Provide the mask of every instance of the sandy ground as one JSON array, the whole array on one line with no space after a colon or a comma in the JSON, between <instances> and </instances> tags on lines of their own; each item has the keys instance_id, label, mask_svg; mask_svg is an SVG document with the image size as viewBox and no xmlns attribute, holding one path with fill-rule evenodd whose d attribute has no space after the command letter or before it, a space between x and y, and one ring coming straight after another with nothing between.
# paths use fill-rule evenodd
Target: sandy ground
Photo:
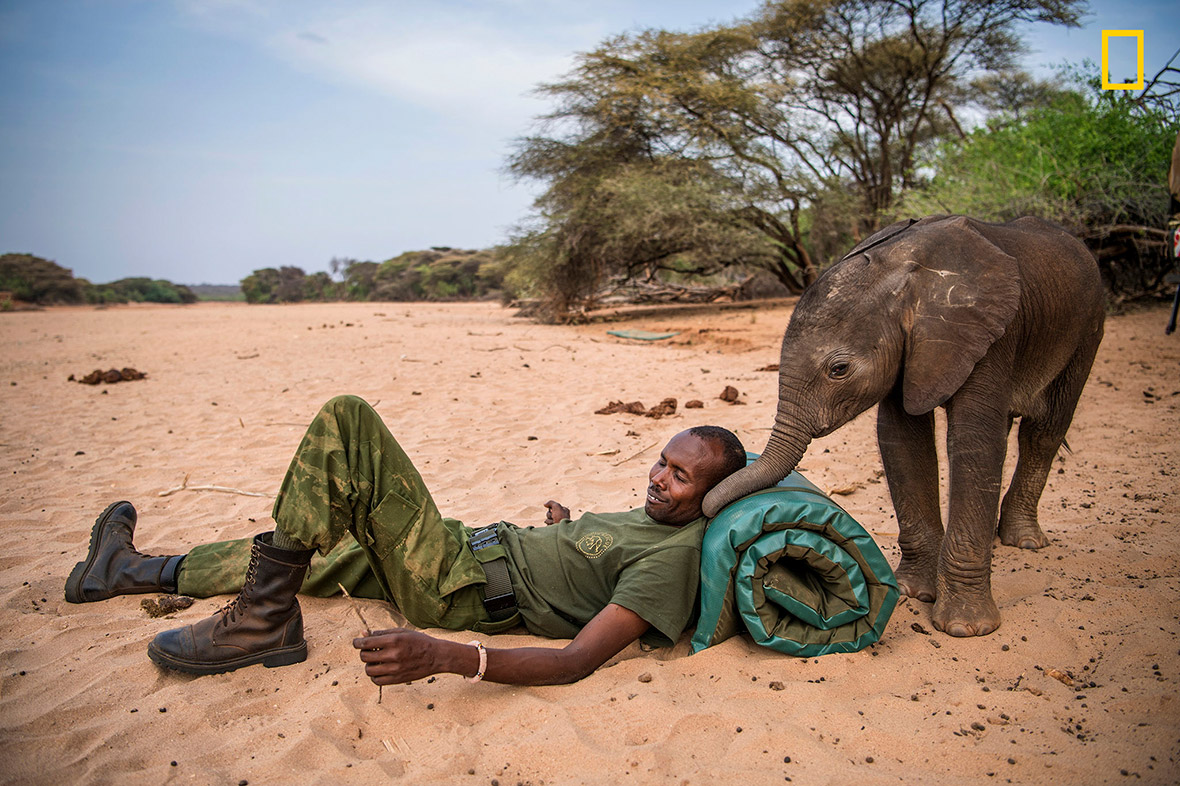
<instances>
[{"instance_id":1,"label":"sandy ground","mask_svg":"<svg viewBox=\"0 0 1180 786\"><path fill-rule=\"evenodd\" d=\"M762 449L771 420L777 375L756 370L775 361L790 307L646 314L614 326L555 327L530 324L491 304L431 305L337 304L284 307L205 304L193 307L76 308L0 315L0 455L6 479L0 492L0 780L6 783L294 783L399 781L413 784L1010 783L1173 783L1180 780L1180 585L1177 478L1180 473L1180 335L1165 337L1162 308L1113 318L1068 440L1040 504L1041 520L1053 542L1039 553L998 547L992 575L1004 624L991 636L961 641L932 631L929 604L902 600L881 642L868 652L800 660L764 650L739 637L700 654L633 649L573 686L524 688L468 683L454 675L386 689L380 705L349 644L359 624L340 598L303 601L311 657L300 665L195 678L162 671L146 658L145 645L158 631L211 614L225 599L202 600L170 619L150 619L134 595L82 606L65 603L62 583L85 549L93 519L110 500L131 499L140 511L137 543L147 552L168 553L208 540L245 536L267 529L270 501L306 422L329 396L350 391L374 403L425 475L443 512L475 525L500 519L540 524L545 499L556 498L577 511L638 506L648 469L664 440L683 428L710 421L735 429L753 451ZM823 489L860 487L837 499L873 533L892 564L897 563L896 532L869 413L812 446L801 467ZM614 398L654 405L669 396L706 403L663 420L592 413ZM89 387L66 379L113 365L148 372L144 381ZM640 344L606 336L607 327L682 331L670 341ZM220 485L267 495L262 497L188 490L161 497L188 477L188 485ZM390 619L381 602L365 601L364 610L376 627ZM725 385L739 388L744 406L718 400ZM535 643L528 635L509 635L499 645Z\"/></svg>"}]
</instances>

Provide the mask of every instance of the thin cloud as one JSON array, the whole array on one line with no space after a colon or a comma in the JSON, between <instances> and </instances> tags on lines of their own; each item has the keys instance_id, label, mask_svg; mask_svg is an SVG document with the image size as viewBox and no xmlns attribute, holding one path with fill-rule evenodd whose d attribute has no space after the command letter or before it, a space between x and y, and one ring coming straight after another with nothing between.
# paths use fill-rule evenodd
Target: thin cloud
<instances>
[{"instance_id":1,"label":"thin cloud","mask_svg":"<svg viewBox=\"0 0 1180 786\"><path fill-rule=\"evenodd\" d=\"M362 2L326 5L294 2L274 3L263 0L179 0L195 22L217 32L250 41L293 68L331 82L347 84L401 100L456 120L478 121L486 134L515 135L544 108L529 94L538 83L552 80L572 67L573 51L594 45L606 32L572 7L557 3L539 4L534 0L503 0L475 5L441 2L428 4L372 3Z\"/></svg>"},{"instance_id":2,"label":"thin cloud","mask_svg":"<svg viewBox=\"0 0 1180 786\"><path fill-rule=\"evenodd\" d=\"M282 59L301 70L360 86L457 118L477 117L486 122L510 123L516 128L536 109L527 95L538 82L552 79L572 66L569 49L552 47L513 35L509 30L476 24L453 24L397 19L381 14L364 13L316 25L326 33L311 40L304 34L281 31L267 42L267 47Z\"/></svg>"}]
</instances>

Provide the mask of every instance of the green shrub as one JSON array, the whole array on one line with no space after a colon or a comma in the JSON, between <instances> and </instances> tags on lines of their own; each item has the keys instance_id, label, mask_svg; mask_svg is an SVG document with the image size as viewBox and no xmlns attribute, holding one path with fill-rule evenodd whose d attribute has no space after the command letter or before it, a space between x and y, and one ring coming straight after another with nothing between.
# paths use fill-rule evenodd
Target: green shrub
<instances>
[{"instance_id":1,"label":"green shrub","mask_svg":"<svg viewBox=\"0 0 1180 786\"><path fill-rule=\"evenodd\" d=\"M22 301L44 305L55 304L78 304L86 301L84 288L80 280L74 278L72 271L53 262L27 253L7 253L0 256L0 291L10 291L14 298Z\"/></svg>"}]
</instances>

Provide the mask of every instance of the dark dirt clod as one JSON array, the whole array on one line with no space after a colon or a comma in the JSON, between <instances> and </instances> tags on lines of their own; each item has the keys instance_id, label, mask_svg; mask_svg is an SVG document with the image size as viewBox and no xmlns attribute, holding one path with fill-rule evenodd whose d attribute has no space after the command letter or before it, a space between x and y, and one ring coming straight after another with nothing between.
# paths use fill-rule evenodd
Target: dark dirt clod
<instances>
[{"instance_id":1,"label":"dark dirt clod","mask_svg":"<svg viewBox=\"0 0 1180 786\"><path fill-rule=\"evenodd\" d=\"M693 399L686 402L684 406L687 409L696 409L703 408L704 406L703 402L697 399Z\"/></svg>"},{"instance_id":2,"label":"dark dirt clod","mask_svg":"<svg viewBox=\"0 0 1180 786\"><path fill-rule=\"evenodd\" d=\"M738 390L733 385L727 385L719 397L721 400L733 403L737 401L740 394Z\"/></svg>"},{"instance_id":3,"label":"dark dirt clod","mask_svg":"<svg viewBox=\"0 0 1180 786\"><path fill-rule=\"evenodd\" d=\"M161 617L191 607L195 599L186 596L172 595L164 595L157 599L146 598L141 601L141 606L148 615L154 618Z\"/></svg>"},{"instance_id":4,"label":"dark dirt clod","mask_svg":"<svg viewBox=\"0 0 1180 786\"><path fill-rule=\"evenodd\" d=\"M80 379L71 374L67 381L76 381L83 384L94 385L101 383L112 384L123 381L131 381L145 379L147 374L130 367L126 367L120 370L112 368L106 371L96 369Z\"/></svg>"},{"instance_id":5,"label":"dark dirt clod","mask_svg":"<svg viewBox=\"0 0 1180 786\"><path fill-rule=\"evenodd\" d=\"M595 414L602 414L606 415L620 413L636 414L658 419L676 413L677 399L670 397L662 400L660 404L648 409L639 400L627 403L620 400L612 401L605 406L595 411Z\"/></svg>"},{"instance_id":6,"label":"dark dirt clod","mask_svg":"<svg viewBox=\"0 0 1180 786\"><path fill-rule=\"evenodd\" d=\"M613 414L617 413L646 414L646 409L641 401L637 401L626 403L620 400L611 402L605 406L595 411L595 414Z\"/></svg>"},{"instance_id":7,"label":"dark dirt clod","mask_svg":"<svg viewBox=\"0 0 1180 786\"><path fill-rule=\"evenodd\" d=\"M660 418L665 416L675 414L677 407L677 399L670 397L662 400L661 403L653 407L644 414L648 417L655 418Z\"/></svg>"}]
</instances>

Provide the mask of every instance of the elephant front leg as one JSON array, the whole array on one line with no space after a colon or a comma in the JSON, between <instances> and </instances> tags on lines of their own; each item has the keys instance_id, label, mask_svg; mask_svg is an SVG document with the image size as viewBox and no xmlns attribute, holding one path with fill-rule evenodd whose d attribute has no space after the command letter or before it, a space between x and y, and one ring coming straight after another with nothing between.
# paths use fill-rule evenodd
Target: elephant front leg
<instances>
[{"instance_id":1,"label":"elephant front leg","mask_svg":"<svg viewBox=\"0 0 1180 786\"><path fill-rule=\"evenodd\" d=\"M947 440L950 480L947 529L939 556L936 603L932 615L934 626L952 636L979 636L991 633L1000 626L1000 614L991 592L991 561L1008 424L1007 397L995 390L964 396L962 391L947 406Z\"/></svg>"},{"instance_id":2,"label":"elephant front leg","mask_svg":"<svg viewBox=\"0 0 1180 786\"><path fill-rule=\"evenodd\" d=\"M938 491L938 463L934 440L934 412L919 416L907 415L896 395L891 395L879 403L877 427L879 446L890 492L899 524L899 544L903 556L895 572L901 594L927 602L935 601L937 568L943 533Z\"/></svg>"}]
</instances>

